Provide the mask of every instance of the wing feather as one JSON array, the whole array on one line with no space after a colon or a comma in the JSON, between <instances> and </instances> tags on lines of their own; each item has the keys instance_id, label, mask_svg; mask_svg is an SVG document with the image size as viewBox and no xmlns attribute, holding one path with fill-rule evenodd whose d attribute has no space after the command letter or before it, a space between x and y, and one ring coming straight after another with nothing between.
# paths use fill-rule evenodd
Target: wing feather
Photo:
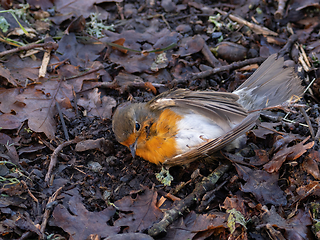
<instances>
[{"instance_id":1,"label":"wing feather","mask_svg":"<svg viewBox=\"0 0 320 240\"><path fill-rule=\"evenodd\" d=\"M240 97L238 95L231 93L224 92L202 91L193 91L182 89L177 90L168 92L161 94L150 102L148 103L151 109L156 110L160 110L166 108L174 108L175 111L184 113L187 111L191 111L200 114L209 118L219 125L226 128L226 129L230 128L230 122L234 124L238 123L247 116L247 110L242 107L237 101Z\"/></svg>"}]
</instances>

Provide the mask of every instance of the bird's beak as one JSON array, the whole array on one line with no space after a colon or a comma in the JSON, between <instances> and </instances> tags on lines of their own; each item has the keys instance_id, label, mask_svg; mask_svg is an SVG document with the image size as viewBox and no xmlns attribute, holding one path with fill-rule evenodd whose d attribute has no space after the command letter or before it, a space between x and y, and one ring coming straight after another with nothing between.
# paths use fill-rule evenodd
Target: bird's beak
<instances>
[{"instance_id":1,"label":"bird's beak","mask_svg":"<svg viewBox=\"0 0 320 240\"><path fill-rule=\"evenodd\" d=\"M139 139L136 139L136 141L132 144L129 146L129 148L131 152L133 158L135 158L137 145L137 141Z\"/></svg>"}]
</instances>

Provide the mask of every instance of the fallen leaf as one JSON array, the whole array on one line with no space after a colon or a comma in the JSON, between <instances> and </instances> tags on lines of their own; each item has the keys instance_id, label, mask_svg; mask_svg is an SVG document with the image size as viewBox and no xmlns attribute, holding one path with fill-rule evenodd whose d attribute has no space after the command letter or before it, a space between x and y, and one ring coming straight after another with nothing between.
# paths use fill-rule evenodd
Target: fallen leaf
<instances>
[{"instance_id":1,"label":"fallen leaf","mask_svg":"<svg viewBox=\"0 0 320 240\"><path fill-rule=\"evenodd\" d=\"M5 153L9 158L11 162L17 165L19 161L19 157L18 155L15 147L12 138L7 135L3 133L0 133L0 144L1 144L8 150Z\"/></svg>"},{"instance_id":2,"label":"fallen leaf","mask_svg":"<svg viewBox=\"0 0 320 240\"><path fill-rule=\"evenodd\" d=\"M52 214L54 221L55 225L59 226L66 232L70 235L70 240L85 240L91 234L98 234L101 238L105 238L112 235L117 234L120 230L120 228L116 226L110 226L107 222L112 218L116 211L113 207L109 207L104 210L100 212L89 212L84 206L81 202L80 198L72 197L69 201L69 212L66 207L61 204L57 205L54 210Z\"/></svg>"},{"instance_id":3,"label":"fallen leaf","mask_svg":"<svg viewBox=\"0 0 320 240\"><path fill-rule=\"evenodd\" d=\"M188 56L195 53L200 52L203 47L205 42L203 38L199 35L195 35L197 36L183 38L179 44L179 50L174 54L181 56L181 57Z\"/></svg>"},{"instance_id":4,"label":"fallen leaf","mask_svg":"<svg viewBox=\"0 0 320 240\"><path fill-rule=\"evenodd\" d=\"M114 203L117 208L121 211L119 214L119 219L115 221L115 226L129 226L129 232L141 231L148 228L155 222L159 221L163 216L162 211L156 206L157 200L157 192L146 188L142 194L137 194L137 196L134 200L131 196L127 196L119 200Z\"/></svg>"},{"instance_id":5,"label":"fallen leaf","mask_svg":"<svg viewBox=\"0 0 320 240\"><path fill-rule=\"evenodd\" d=\"M262 214L261 218L263 225L270 224L274 227L278 228L285 231L284 235L286 239L310 239L311 235L311 232L309 227L312 223L312 221L308 211L298 209L297 214L292 218L288 220L285 219L280 216L276 211L274 206L272 206L270 210Z\"/></svg>"},{"instance_id":6,"label":"fallen leaf","mask_svg":"<svg viewBox=\"0 0 320 240\"><path fill-rule=\"evenodd\" d=\"M282 191L278 185L278 181L279 175L276 173L269 173L265 171L261 170L253 170L247 167L235 164L239 177L245 180L246 184L241 187L241 190L245 192L249 192L253 194L256 198L259 203L263 204L272 204L278 206L280 205L285 206L287 202L285 193Z\"/></svg>"},{"instance_id":7,"label":"fallen leaf","mask_svg":"<svg viewBox=\"0 0 320 240\"><path fill-rule=\"evenodd\" d=\"M227 213L218 212L213 214L196 214L193 210L189 214L184 217L182 217L175 221L167 230L167 234L165 238L161 238L161 240L165 240L168 239L172 240L189 239L206 239L213 235L215 236L219 235L223 233L227 236L226 232L228 232L227 219ZM225 239L222 236L221 239Z\"/></svg>"},{"instance_id":8,"label":"fallen leaf","mask_svg":"<svg viewBox=\"0 0 320 240\"><path fill-rule=\"evenodd\" d=\"M88 67L90 67L91 63L97 59L100 55L99 54L105 47L106 46L102 43L92 44L88 44L84 45L84 44L78 42L74 33L70 33L69 35L64 35L58 43L59 47L56 51L62 54L56 55L60 60L61 61L66 60L70 61L71 64L75 66ZM86 49L85 51L82 49Z\"/></svg>"},{"instance_id":9,"label":"fallen leaf","mask_svg":"<svg viewBox=\"0 0 320 240\"><path fill-rule=\"evenodd\" d=\"M100 97L101 93L99 91L98 93L98 88L95 88L90 91L86 92L82 97L78 99L78 105L84 107L87 111L88 116L95 117L93 116L99 117L102 119L110 119L112 114L112 109L116 106L116 102L114 98L107 96Z\"/></svg>"},{"instance_id":10,"label":"fallen leaf","mask_svg":"<svg viewBox=\"0 0 320 240\"><path fill-rule=\"evenodd\" d=\"M17 82L11 74L9 70L2 67L4 66L0 65L0 77L2 78L1 81L5 80L6 81L14 86L17 86L18 84ZM1 83L4 84L6 85L6 83Z\"/></svg>"},{"instance_id":11,"label":"fallen leaf","mask_svg":"<svg viewBox=\"0 0 320 240\"><path fill-rule=\"evenodd\" d=\"M313 147L314 143L313 141L309 143L305 144L305 142L311 137L308 137L304 139L304 140L297 144L293 146L289 147L284 147L275 154L270 162L264 165L264 170L265 168L268 173L276 172L280 169L283 163L287 160L294 160L298 158L303 154L309 149Z\"/></svg>"},{"instance_id":12,"label":"fallen leaf","mask_svg":"<svg viewBox=\"0 0 320 240\"><path fill-rule=\"evenodd\" d=\"M14 115L10 113L7 113L0 115L0 125L2 129L10 129L10 130L19 128L21 125L22 124L20 119Z\"/></svg>"},{"instance_id":13,"label":"fallen leaf","mask_svg":"<svg viewBox=\"0 0 320 240\"><path fill-rule=\"evenodd\" d=\"M311 174L315 179L320 180L320 175L318 163L317 164L316 160L309 156L313 154L309 154L305 159L302 164L303 169L309 174Z\"/></svg>"},{"instance_id":14,"label":"fallen leaf","mask_svg":"<svg viewBox=\"0 0 320 240\"><path fill-rule=\"evenodd\" d=\"M319 196L320 196L320 185L319 181L311 181L309 184L301 186L297 188L296 192L299 196L299 200L300 199L304 198L310 195Z\"/></svg>"}]
</instances>

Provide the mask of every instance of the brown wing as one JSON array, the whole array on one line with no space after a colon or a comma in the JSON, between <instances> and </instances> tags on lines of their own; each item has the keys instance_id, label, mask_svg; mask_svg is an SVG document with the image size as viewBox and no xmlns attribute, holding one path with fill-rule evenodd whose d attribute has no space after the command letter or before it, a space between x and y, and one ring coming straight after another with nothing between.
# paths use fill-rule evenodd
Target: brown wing
<instances>
[{"instance_id":1,"label":"brown wing","mask_svg":"<svg viewBox=\"0 0 320 240\"><path fill-rule=\"evenodd\" d=\"M219 137L185 153L176 156L170 159L166 160L163 164L170 166L180 165L184 165L192 162L200 158L205 158L209 156L213 155L213 153L221 149L251 129L256 123L260 113L256 112L257 113L252 113L245 118L241 123L223 135Z\"/></svg>"},{"instance_id":2,"label":"brown wing","mask_svg":"<svg viewBox=\"0 0 320 240\"><path fill-rule=\"evenodd\" d=\"M241 86L236 89L233 93L240 95L240 104L245 108L249 110L255 110L264 108L268 106L274 106L279 105L290 99L293 96L299 96L297 97L303 96L304 88L301 84L301 79L297 75L292 67L284 68L284 61L283 57L276 59L277 54L273 54L248 78Z\"/></svg>"},{"instance_id":3,"label":"brown wing","mask_svg":"<svg viewBox=\"0 0 320 240\"><path fill-rule=\"evenodd\" d=\"M234 124L239 124L247 115L247 111L236 101L240 98L237 94L223 92L205 91L193 91L182 89L178 89L178 90L166 92L160 95L148 103L151 109L155 110L160 109L168 108L169 107L174 108L178 111L192 111L199 114L203 115L209 118L214 122L228 131L230 128L230 122Z\"/></svg>"}]
</instances>

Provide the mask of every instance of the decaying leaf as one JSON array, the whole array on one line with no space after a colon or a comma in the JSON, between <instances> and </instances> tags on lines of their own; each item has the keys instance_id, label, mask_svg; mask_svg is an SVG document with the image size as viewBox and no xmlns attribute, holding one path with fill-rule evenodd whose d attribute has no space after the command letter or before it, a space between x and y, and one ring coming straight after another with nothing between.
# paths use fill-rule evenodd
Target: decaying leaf
<instances>
[{"instance_id":1,"label":"decaying leaf","mask_svg":"<svg viewBox=\"0 0 320 240\"><path fill-rule=\"evenodd\" d=\"M309 149L313 147L314 143L313 141L309 143L305 144L306 142L310 137L308 137L296 145L289 147L284 147L275 154L270 162L264 165L264 167L269 173L276 172L279 170L283 163L287 160L294 160L298 158L303 154Z\"/></svg>"},{"instance_id":2,"label":"decaying leaf","mask_svg":"<svg viewBox=\"0 0 320 240\"><path fill-rule=\"evenodd\" d=\"M156 206L157 200L157 192L153 191L154 190L145 189L141 195L137 194L136 198L134 199L130 196L125 197L115 202L115 206L121 211L123 211L119 213L120 218L115 222L115 226L129 226L129 232L133 232L140 231L146 229L151 226L151 224L161 219L163 215L162 211Z\"/></svg>"},{"instance_id":3,"label":"decaying leaf","mask_svg":"<svg viewBox=\"0 0 320 240\"><path fill-rule=\"evenodd\" d=\"M275 207L273 205L270 210L263 213L261 217L263 225L260 225L260 227L264 226L269 223L270 224L274 227L284 230L285 232L284 236L288 239L308 239L311 235L311 231L309 227L312 223L311 218L308 212L309 211L299 209L296 215L292 218L287 220L281 217L276 211Z\"/></svg>"},{"instance_id":4,"label":"decaying leaf","mask_svg":"<svg viewBox=\"0 0 320 240\"><path fill-rule=\"evenodd\" d=\"M69 202L69 212L66 207L61 204L57 205L54 210L52 214L54 219L55 224L70 234L70 240L85 240L91 234L97 234L104 238L116 234L120 231L120 228L116 226L111 226L107 223L111 218L114 214L116 210L112 207L107 208L100 212L89 212L84 206L81 202L80 198L72 197Z\"/></svg>"},{"instance_id":5,"label":"decaying leaf","mask_svg":"<svg viewBox=\"0 0 320 240\"><path fill-rule=\"evenodd\" d=\"M252 193L261 204L272 204L277 206L281 205L283 206L287 204L286 196L283 192L278 185L278 178L279 178L277 173L272 173L272 174L262 170L253 170L247 167L236 164L237 172L238 170L239 177L243 178L247 183L241 187L241 191Z\"/></svg>"}]
</instances>

